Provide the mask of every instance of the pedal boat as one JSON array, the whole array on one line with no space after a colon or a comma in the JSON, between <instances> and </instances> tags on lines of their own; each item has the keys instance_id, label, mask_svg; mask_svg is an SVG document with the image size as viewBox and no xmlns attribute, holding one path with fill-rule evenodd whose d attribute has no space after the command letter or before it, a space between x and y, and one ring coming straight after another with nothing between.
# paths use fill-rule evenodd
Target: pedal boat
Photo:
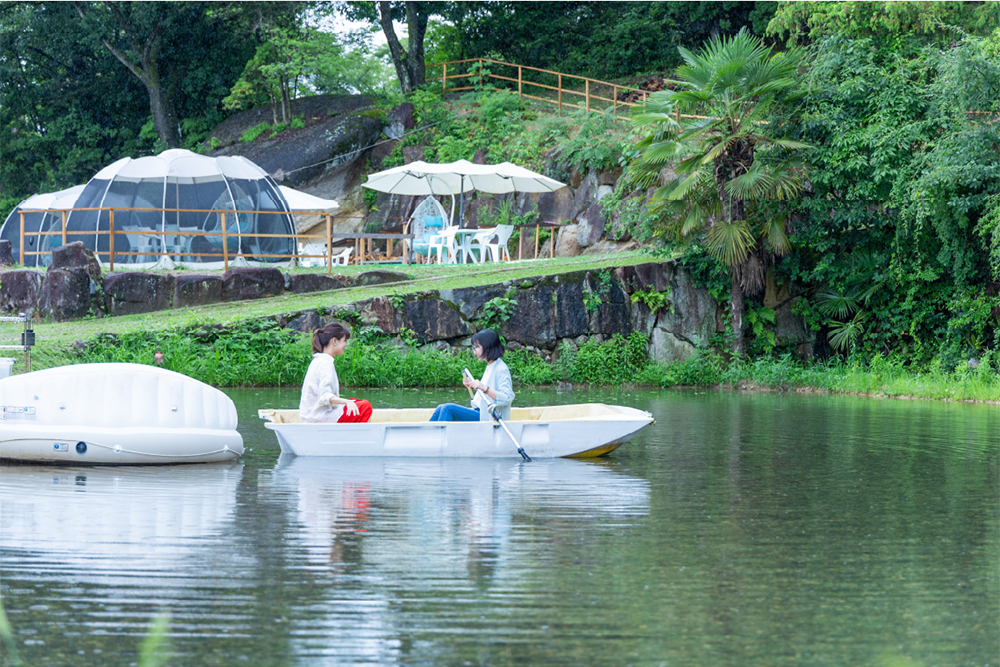
<instances>
[{"instance_id":1,"label":"pedal boat","mask_svg":"<svg viewBox=\"0 0 1000 667\"><path fill-rule=\"evenodd\" d=\"M430 422L432 409L375 409L371 421L363 424L331 424L299 423L298 410L261 409L257 414L268 422L264 425L276 434L282 453L301 456L344 457L460 457L507 458L519 456L509 435L495 422ZM510 420L504 420L513 435L532 458L589 458L604 455L618 448L653 421L652 414L634 408L601 404L576 404L557 406L512 408Z\"/></svg>"},{"instance_id":2,"label":"pedal boat","mask_svg":"<svg viewBox=\"0 0 1000 667\"><path fill-rule=\"evenodd\" d=\"M185 375L157 367L138 364L108 363L71 365L17 375L0 380L0 460L81 465L201 463L237 460L244 452L243 439L237 431L237 413L233 401L221 391Z\"/></svg>"}]
</instances>

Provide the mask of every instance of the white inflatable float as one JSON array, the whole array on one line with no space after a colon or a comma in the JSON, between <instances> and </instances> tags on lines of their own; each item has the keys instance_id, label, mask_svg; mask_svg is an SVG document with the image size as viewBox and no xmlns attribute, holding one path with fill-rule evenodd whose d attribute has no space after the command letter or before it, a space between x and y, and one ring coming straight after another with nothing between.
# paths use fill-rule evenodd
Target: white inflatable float
<instances>
[{"instance_id":1,"label":"white inflatable float","mask_svg":"<svg viewBox=\"0 0 1000 667\"><path fill-rule=\"evenodd\" d=\"M164 464L232 461L244 453L242 438L236 430L238 418L234 402L221 391L184 375L156 367L135 364L110 363L65 366L13 376L0 380L0 459L7 460L72 464Z\"/></svg>"}]
</instances>

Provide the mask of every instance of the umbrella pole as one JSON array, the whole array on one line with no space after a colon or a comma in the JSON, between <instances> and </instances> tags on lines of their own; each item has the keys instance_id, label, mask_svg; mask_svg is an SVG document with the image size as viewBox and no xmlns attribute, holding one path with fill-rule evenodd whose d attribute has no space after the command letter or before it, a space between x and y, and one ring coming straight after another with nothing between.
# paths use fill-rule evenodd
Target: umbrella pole
<instances>
[{"instance_id":1,"label":"umbrella pole","mask_svg":"<svg viewBox=\"0 0 1000 667\"><path fill-rule=\"evenodd\" d=\"M462 230L463 226L464 196L464 175L460 175L460 184L459 211L459 228Z\"/></svg>"}]
</instances>

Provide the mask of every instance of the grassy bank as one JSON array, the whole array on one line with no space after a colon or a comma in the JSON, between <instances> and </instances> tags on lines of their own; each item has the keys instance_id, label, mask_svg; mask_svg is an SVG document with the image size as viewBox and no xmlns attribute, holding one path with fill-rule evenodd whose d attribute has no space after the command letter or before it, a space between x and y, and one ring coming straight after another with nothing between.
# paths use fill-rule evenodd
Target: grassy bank
<instances>
[{"instance_id":1,"label":"grassy bank","mask_svg":"<svg viewBox=\"0 0 1000 667\"><path fill-rule=\"evenodd\" d=\"M338 267L337 272L352 276L379 268L405 274L408 280L389 284L304 294L288 294L261 300L222 303L129 316L93 318L68 322L38 324L34 326L39 344L35 351L36 369L67 363L64 359L76 340L86 341L103 334L124 334L137 331L158 331L187 330L198 326L231 325L256 318L268 317L304 310L333 307L381 295L404 294L428 290L465 288L582 270L597 270L666 260L668 255L637 251L620 253L478 265L416 265L360 266Z\"/></svg>"},{"instance_id":2,"label":"grassy bank","mask_svg":"<svg viewBox=\"0 0 1000 667\"><path fill-rule=\"evenodd\" d=\"M521 349L509 349L505 357L519 386L549 385L564 382L576 384L649 387L714 386L791 391L803 390L881 396L995 402L1000 400L1000 378L996 361L986 354L977 367L915 369L895 360L876 357L870 362L834 360L826 363L802 363L788 356L733 360L707 350L690 360L665 364L648 358L646 336L636 333L626 338L618 336L606 341L591 340L577 346L566 343L548 360ZM152 363L155 351L164 352L165 366L216 386L292 386L299 385L311 358L308 337L276 326L271 320L251 320L232 326L197 325L186 329L132 331L115 336L103 335L91 339L86 349L62 354L62 363L115 362ZM340 380L346 387L454 387L464 366L479 375L484 367L466 348L447 351L424 349L387 337L374 327L357 326L350 346L337 363Z\"/></svg>"}]
</instances>

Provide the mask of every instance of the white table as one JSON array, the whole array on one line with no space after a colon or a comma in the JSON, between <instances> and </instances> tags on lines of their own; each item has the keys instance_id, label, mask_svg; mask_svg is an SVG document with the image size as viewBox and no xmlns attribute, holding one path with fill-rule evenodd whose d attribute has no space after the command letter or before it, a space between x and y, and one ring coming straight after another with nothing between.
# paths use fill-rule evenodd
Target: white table
<instances>
[{"instance_id":1,"label":"white table","mask_svg":"<svg viewBox=\"0 0 1000 667\"><path fill-rule=\"evenodd\" d=\"M482 257L477 258L473 250L473 242L477 235L481 235L487 239L495 232L495 228L482 228L480 229L465 229L456 231L456 242L458 246L458 250L462 254L461 263L468 263L469 259L474 263L479 263L483 261Z\"/></svg>"}]
</instances>

